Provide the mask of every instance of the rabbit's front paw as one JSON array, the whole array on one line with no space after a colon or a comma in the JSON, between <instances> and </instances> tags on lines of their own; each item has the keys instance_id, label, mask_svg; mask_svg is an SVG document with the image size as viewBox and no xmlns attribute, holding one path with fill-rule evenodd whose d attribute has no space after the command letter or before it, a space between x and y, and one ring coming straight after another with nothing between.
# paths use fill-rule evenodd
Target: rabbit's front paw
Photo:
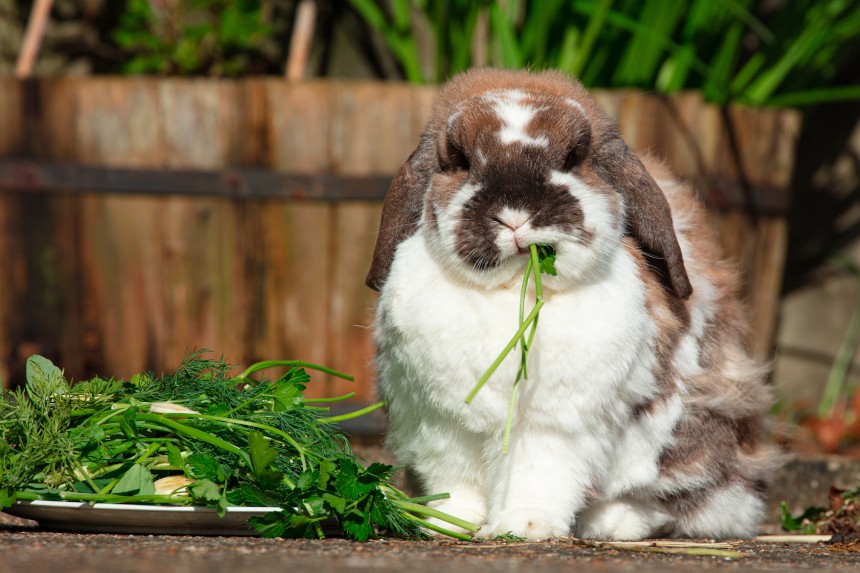
<instances>
[{"instance_id":1,"label":"rabbit's front paw","mask_svg":"<svg viewBox=\"0 0 860 573\"><path fill-rule=\"evenodd\" d=\"M569 525L566 520L542 510L525 508L503 512L491 518L487 526L478 533L483 537L490 538L510 534L532 540L540 540L565 536L569 534Z\"/></svg>"},{"instance_id":2,"label":"rabbit's front paw","mask_svg":"<svg viewBox=\"0 0 860 573\"><path fill-rule=\"evenodd\" d=\"M486 505L481 496L464 493L460 493L451 499L431 504L434 509L469 522L479 527L483 525L486 519ZM427 520L436 526L459 533L469 533L467 530L437 518L432 517ZM431 531L430 534L437 534Z\"/></svg>"}]
</instances>

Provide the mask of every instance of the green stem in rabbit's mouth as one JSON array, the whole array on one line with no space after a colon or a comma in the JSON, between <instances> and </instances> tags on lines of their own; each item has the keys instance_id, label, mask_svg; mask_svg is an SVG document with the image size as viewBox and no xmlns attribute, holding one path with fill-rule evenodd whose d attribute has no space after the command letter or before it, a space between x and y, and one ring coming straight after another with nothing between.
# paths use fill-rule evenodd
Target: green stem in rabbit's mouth
<instances>
[{"instance_id":1,"label":"green stem in rabbit's mouth","mask_svg":"<svg viewBox=\"0 0 860 573\"><path fill-rule=\"evenodd\" d=\"M535 336L540 309L544 305L541 274L557 275L554 265L556 255L552 246L531 244L530 249L530 256L525 268L521 290L519 310L519 328L506 346L480 378L466 398L466 403L470 404L472 400L511 351L519 344L521 353L520 364L512 389L503 436L502 450L505 455L509 450L511 429L515 412L520 382L528 379L527 356ZM525 309L527 296L531 277L535 281L535 305L526 316ZM531 330L525 335L530 326Z\"/></svg>"}]
</instances>

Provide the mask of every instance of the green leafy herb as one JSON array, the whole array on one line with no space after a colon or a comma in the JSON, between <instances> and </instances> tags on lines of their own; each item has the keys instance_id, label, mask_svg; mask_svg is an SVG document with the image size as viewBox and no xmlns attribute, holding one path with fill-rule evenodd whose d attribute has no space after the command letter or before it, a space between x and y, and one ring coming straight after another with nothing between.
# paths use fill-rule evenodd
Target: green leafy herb
<instances>
[{"instance_id":1,"label":"green leafy herb","mask_svg":"<svg viewBox=\"0 0 860 573\"><path fill-rule=\"evenodd\" d=\"M554 249L548 245L536 245L539 264L539 272L542 274L547 274L556 277L557 273L555 266L556 255Z\"/></svg>"},{"instance_id":2,"label":"green leafy herb","mask_svg":"<svg viewBox=\"0 0 860 573\"><path fill-rule=\"evenodd\" d=\"M70 385L60 370L43 357L33 356L27 363L27 387L0 398L0 510L20 500L54 500L196 505L215 507L221 514L228 505L275 507L281 509L250 520L249 525L265 536L323 537L323 524L338 527L345 535L361 541L380 534L422 539L429 528L466 540L466 535L447 531L423 519L428 514L473 532L476 526L416 504L388 483L396 468L378 463L365 468L351 453L348 442L333 422L380 407L382 403L338 418L325 417L326 408L305 405L304 389L311 379L305 368L321 370L347 379L352 378L333 370L299 361L264 361L231 378L229 365L194 351L169 375L138 374L129 381L96 379ZM287 367L286 373L273 381L253 376L271 367ZM157 482L165 477L168 484L169 493L158 493Z\"/></svg>"},{"instance_id":3,"label":"green leafy herb","mask_svg":"<svg viewBox=\"0 0 860 573\"><path fill-rule=\"evenodd\" d=\"M493 540L508 543L515 543L527 541L527 539L523 537L518 536L512 532L508 532L501 535L494 536Z\"/></svg>"}]
</instances>

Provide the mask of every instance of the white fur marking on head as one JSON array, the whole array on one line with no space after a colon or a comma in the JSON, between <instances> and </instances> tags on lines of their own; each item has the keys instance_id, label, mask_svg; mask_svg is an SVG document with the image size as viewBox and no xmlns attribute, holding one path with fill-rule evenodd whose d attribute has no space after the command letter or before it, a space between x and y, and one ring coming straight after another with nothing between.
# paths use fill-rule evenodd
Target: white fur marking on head
<instances>
[{"instance_id":1,"label":"white fur marking on head","mask_svg":"<svg viewBox=\"0 0 860 573\"><path fill-rule=\"evenodd\" d=\"M495 216L505 225L510 227L515 230L523 226L530 218L529 213L521 209L518 209L506 206Z\"/></svg>"},{"instance_id":2,"label":"white fur marking on head","mask_svg":"<svg viewBox=\"0 0 860 573\"><path fill-rule=\"evenodd\" d=\"M611 236L616 234L616 222L612 214L608 200L606 196L585 184L572 174L553 170L550 175L549 183L567 188L579 202L583 213L583 219L586 230L597 236Z\"/></svg>"},{"instance_id":3,"label":"white fur marking on head","mask_svg":"<svg viewBox=\"0 0 860 573\"><path fill-rule=\"evenodd\" d=\"M527 96L522 92L517 90L509 90L504 92L491 94L486 97L493 102L494 110L498 118L502 121L503 125L499 133L500 139L505 145L518 142L524 145L542 147L549 147L549 139L545 134L534 138L525 131L529 124L540 109L535 107L523 104L522 100Z\"/></svg>"},{"instance_id":4,"label":"white fur marking on head","mask_svg":"<svg viewBox=\"0 0 860 573\"><path fill-rule=\"evenodd\" d=\"M570 98L566 98L565 103L577 109L583 116L588 117L588 115L585 109L582 104L574 99Z\"/></svg>"}]
</instances>

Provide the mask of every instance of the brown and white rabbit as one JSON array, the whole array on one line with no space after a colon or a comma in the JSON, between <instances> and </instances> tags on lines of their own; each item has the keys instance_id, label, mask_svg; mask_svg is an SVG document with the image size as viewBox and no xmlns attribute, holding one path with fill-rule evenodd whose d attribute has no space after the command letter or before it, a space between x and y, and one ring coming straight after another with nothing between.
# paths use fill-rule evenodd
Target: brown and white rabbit
<instances>
[{"instance_id":1,"label":"brown and white rabbit","mask_svg":"<svg viewBox=\"0 0 860 573\"><path fill-rule=\"evenodd\" d=\"M419 146L397 173L386 200L368 284L381 292L374 327L379 387L387 403L390 422L388 443L401 462L412 468L429 492L450 492L451 499L435 503L439 509L480 524L482 537L513 533L533 540L569 534L604 539L634 539L663 535L724 538L752 536L764 514L763 491L776 457L761 428L771 397L763 379L765 371L744 349L744 318L735 271L722 261L719 247L692 192L651 159L639 159L621 140L617 128L580 85L558 72L531 73L484 69L461 74L442 87ZM512 385L520 362L519 353L511 353L469 406L463 400L518 327L520 287L530 244L552 244L558 276L543 276L545 305L528 358L529 379L521 384L508 456L500 447Z\"/></svg>"}]
</instances>

